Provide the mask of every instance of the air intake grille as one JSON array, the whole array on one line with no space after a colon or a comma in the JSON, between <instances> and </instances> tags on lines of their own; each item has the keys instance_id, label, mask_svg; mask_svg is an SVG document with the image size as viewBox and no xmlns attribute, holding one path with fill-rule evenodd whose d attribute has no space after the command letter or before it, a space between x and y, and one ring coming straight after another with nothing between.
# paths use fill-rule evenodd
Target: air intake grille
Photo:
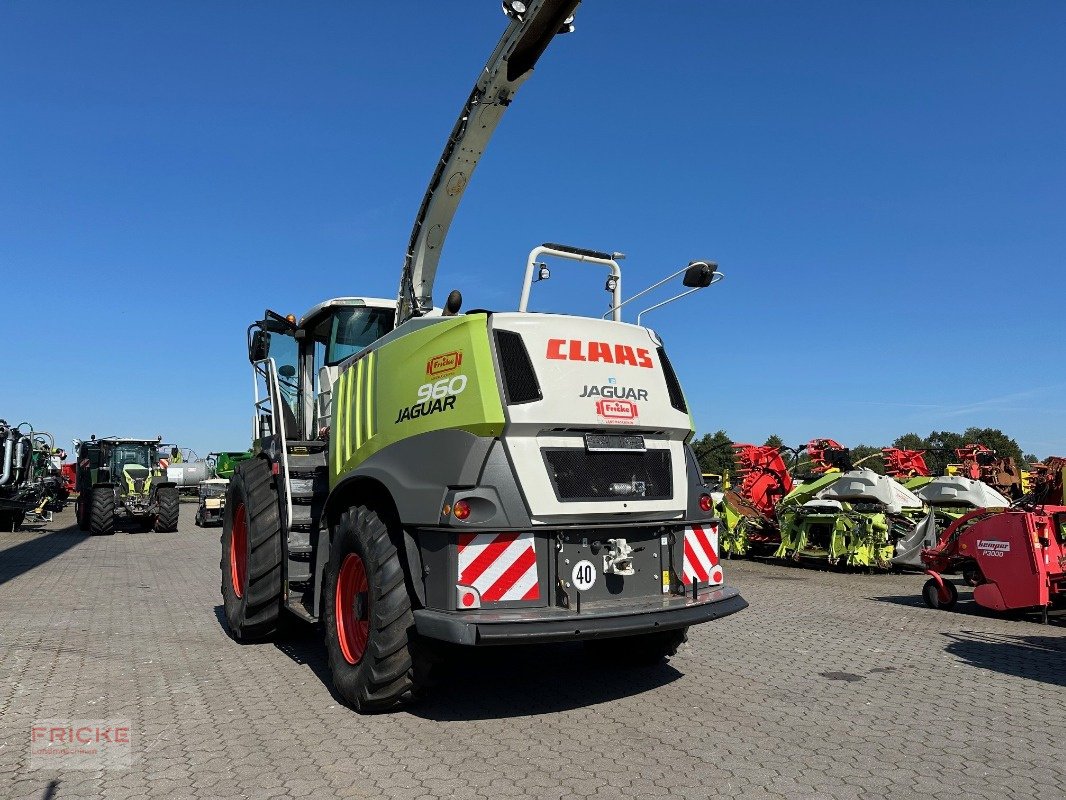
<instances>
[{"instance_id":1,"label":"air intake grille","mask_svg":"<svg viewBox=\"0 0 1066 800\"><path fill-rule=\"evenodd\" d=\"M672 498L672 473L669 449L654 449L643 452L591 452L578 448L546 448L541 451L558 500L569 501L661 500Z\"/></svg>"},{"instance_id":2,"label":"air intake grille","mask_svg":"<svg viewBox=\"0 0 1066 800\"><path fill-rule=\"evenodd\" d=\"M508 405L520 404L541 400L542 396L538 381L521 335L515 332L497 329L494 333L499 361L503 377L505 396Z\"/></svg>"},{"instance_id":3,"label":"air intake grille","mask_svg":"<svg viewBox=\"0 0 1066 800\"><path fill-rule=\"evenodd\" d=\"M680 384L669 360L663 348L659 347L657 352L662 366L668 389L671 405L676 409L684 413L688 412L687 405Z\"/></svg>"}]
</instances>

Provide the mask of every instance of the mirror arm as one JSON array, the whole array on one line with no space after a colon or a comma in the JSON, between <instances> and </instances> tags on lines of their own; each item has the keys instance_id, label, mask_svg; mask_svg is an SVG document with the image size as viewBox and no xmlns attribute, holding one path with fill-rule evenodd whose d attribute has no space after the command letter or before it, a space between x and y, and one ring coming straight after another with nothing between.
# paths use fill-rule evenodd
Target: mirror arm
<instances>
[{"instance_id":1,"label":"mirror arm","mask_svg":"<svg viewBox=\"0 0 1066 800\"><path fill-rule=\"evenodd\" d=\"M665 284L680 275L686 272L689 267L686 266L656 283L635 294L616 306L613 306L600 318L605 319L616 310L620 309L632 301Z\"/></svg>"},{"instance_id":2,"label":"mirror arm","mask_svg":"<svg viewBox=\"0 0 1066 800\"><path fill-rule=\"evenodd\" d=\"M645 314L650 312L707 287L694 287L675 296L642 310L637 316L637 325L641 325L641 317ZM724 277L724 273L716 272L713 277L709 285L713 285L718 282Z\"/></svg>"}]
</instances>

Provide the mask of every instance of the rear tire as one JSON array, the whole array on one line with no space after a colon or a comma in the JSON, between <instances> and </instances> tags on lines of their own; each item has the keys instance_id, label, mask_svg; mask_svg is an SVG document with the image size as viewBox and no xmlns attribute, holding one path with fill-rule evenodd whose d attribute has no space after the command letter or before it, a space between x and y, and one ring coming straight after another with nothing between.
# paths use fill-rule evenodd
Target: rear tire
<instances>
[{"instance_id":1,"label":"rear tire","mask_svg":"<svg viewBox=\"0 0 1066 800\"><path fill-rule=\"evenodd\" d=\"M157 491L158 512L154 520L153 528L155 532L174 532L178 530L179 510L179 497L177 488L162 488Z\"/></svg>"},{"instance_id":2,"label":"rear tire","mask_svg":"<svg viewBox=\"0 0 1066 800\"><path fill-rule=\"evenodd\" d=\"M0 512L0 532L13 532L16 530L15 523L15 512Z\"/></svg>"},{"instance_id":3,"label":"rear tire","mask_svg":"<svg viewBox=\"0 0 1066 800\"><path fill-rule=\"evenodd\" d=\"M221 538L222 558L220 564L222 575L221 589L227 625L234 638L240 641L264 640L275 634L278 628L282 604L282 535L278 498L269 464L261 457L240 464L230 483Z\"/></svg>"},{"instance_id":4,"label":"rear tire","mask_svg":"<svg viewBox=\"0 0 1066 800\"><path fill-rule=\"evenodd\" d=\"M662 631L632 636L586 640L585 645L590 655L596 660L622 666L646 666L658 664L675 655L681 644L687 642L688 627L674 630Z\"/></svg>"},{"instance_id":5,"label":"rear tire","mask_svg":"<svg viewBox=\"0 0 1066 800\"><path fill-rule=\"evenodd\" d=\"M342 515L333 533L324 586L324 630L329 661L336 692L359 713L382 711L415 698L428 672L427 656L416 637L411 600L401 559L393 541L391 526L375 509L355 505Z\"/></svg>"},{"instance_id":6,"label":"rear tire","mask_svg":"<svg viewBox=\"0 0 1066 800\"><path fill-rule=\"evenodd\" d=\"M90 530L93 535L112 535L115 531L115 500L113 490L107 487L93 491L91 496L90 517Z\"/></svg>"},{"instance_id":7,"label":"rear tire","mask_svg":"<svg viewBox=\"0 0 1066 800\"><path fill-rule=\"evenodd\" d=\"M75 507L78 529L81 531L90 531L91 507L91 492L81 492L75 502Z\"/></svg>"}]
</instances>

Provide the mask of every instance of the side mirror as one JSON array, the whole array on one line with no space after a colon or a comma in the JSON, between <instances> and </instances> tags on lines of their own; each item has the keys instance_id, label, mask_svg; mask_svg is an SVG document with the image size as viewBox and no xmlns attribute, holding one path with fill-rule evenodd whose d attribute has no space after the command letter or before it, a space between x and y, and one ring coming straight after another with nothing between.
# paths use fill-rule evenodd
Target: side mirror
<instances>
[{"instance_id":1,"label":"side mirror","mask_svg":"<svg viewBox=\"0 0 1066 800\"><path fill-rule=\"evenodd\" d=\"M267 331L260 329L256 329L253 333L249 341L249 360L253 363L267 358L269 353L270 335Z\"/></svg>"},{"instance_id":2,"label":"side mirror","mask_svg":"<svg viewBox=\"0 0 1066 800\"><path fill-rule=\"evenodd\" d=\"M462 294L458 290L454 290L449 293L446 301L442 316L453 316L457 315L462 305Z\"/></svg>"},{"instance_id":3,"label":"side mirror","mask_svg":"<svg viewBox=\"0 0 1066 800\"><path fill-rule=\"evenodd\" d=\"M278 374L282 377L287 378L291 378L295 377L296 373L296 368L292 365L285 364L278 368Z\"/></svg>"},{"instance_id":4,"label":"side mirror","mask_svg":"<svg viewBox=\"0 0 1066 800\"><path fill-rule=\"evenodd\" d=\"M717 268L716 262L699 261L695 261L690 263L684 274L683 281L683 286L691 288L704 288L710 286Z\"/></svg>"}]
</instances>

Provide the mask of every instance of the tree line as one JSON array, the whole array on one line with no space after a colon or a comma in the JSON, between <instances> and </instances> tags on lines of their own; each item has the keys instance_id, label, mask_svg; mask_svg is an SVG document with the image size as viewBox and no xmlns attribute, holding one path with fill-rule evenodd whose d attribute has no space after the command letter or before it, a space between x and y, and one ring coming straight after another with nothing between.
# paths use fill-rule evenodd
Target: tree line
<instances>
[{"instance_id":1,"label":"tree line","mask_svg":"<svg viewBox=\"0 0 1066 800\"><path fill-rule=\"evenodd\" d=\"M933 431L923 437L916 433L907 433L899 436L888 445L879 446L860 444L850 447L852 463L865 459L861 465L883 474L884 468L880 455L882 447L895 447L908 450L925 450L925 462L933 475L942 475L948 463L958 463L954 450L969 444L982 444L994 450L1001 457L1010 457L1020 464L1036 463L1039 459L1035 454L1024 454L1015 440L999 429L971 427L960 433L949 431ZM703 472L719 474L735 474L733 441L723 429L692 440L692 445ZM786 444L779 436L771 434L763 444L780 448L789 447L797 449L807 442ZM805 458L801 452L797 466L801 473ZM786 463L790 463L791 453L786 451Z\"/></svg>"}]
</instances>

